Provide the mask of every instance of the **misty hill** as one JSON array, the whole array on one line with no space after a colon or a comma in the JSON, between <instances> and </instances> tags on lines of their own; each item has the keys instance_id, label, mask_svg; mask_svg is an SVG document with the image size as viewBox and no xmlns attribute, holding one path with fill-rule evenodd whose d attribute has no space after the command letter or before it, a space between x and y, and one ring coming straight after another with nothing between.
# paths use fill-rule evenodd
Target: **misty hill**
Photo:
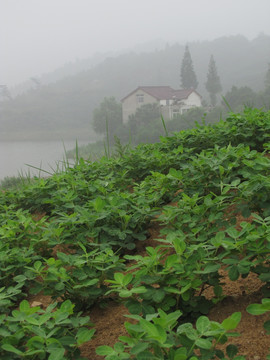
<instances>
[{"instance_id":1,"label":"misty hill","mask_svg":"<svg viewBox=\"0 0 270 360\"><path fill-rule=\"evenodd\" d=\"M42 137L52 138L53 136L65 138L72 137L83 138L92 136L91 122L93 109L98 106L105 96L114 96L119 100L139 85L168 85L174 88L180 88L180 68L185 46L177 44L167 45L163 49L150 52L129 52L116 56L110 56L90 68L78 73L74 70L67 72L68 66L63 73L64 78L28 91L16 97L12 100L0 103L0 128L2 136L9 136L10 132L25 134L25 137L33 137L42 132ZM210 55L214 56L223 88L223 94L234 86L250 86L254 91L262 90L264 85L264 79L270 59L270 36L261 34L255 39L251 41L242 36L223 37L215 40L189 43L189 47L199 84L198 91L208 101L207 93L204 87Z\"/></svg>"}]
</instances>

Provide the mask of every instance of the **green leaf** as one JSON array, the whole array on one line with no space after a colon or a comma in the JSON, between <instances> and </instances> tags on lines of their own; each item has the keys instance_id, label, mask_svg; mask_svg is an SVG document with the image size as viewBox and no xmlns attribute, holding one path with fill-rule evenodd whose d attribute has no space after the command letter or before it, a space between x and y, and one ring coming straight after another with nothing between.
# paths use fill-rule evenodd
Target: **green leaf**
<instances>
[{"instance_id":1,"label":"green leaf","mask_svg":"<svg viewBox=\"0 0 270 360\"><path fill-rule=\"evenodd\" d=\"M180 255L182 255L186 248L186 244L184 240L179 238L175 238L173 241L173 245L177 254Z\"/></svg>"},{"instance_id":2,"label":"green leaf","mask_svg":"<svg viewBox=\"0 0 270 360\"><path fill-rule=\"evenodd\" d=\"M238 351L238 350L237 346L236 346L232 344L231 344L227 346L226 349L226 353L230 359L233 359L237 353Z\"/></svg>"},{"instance_id":3,"label":"green leaf","mask_svg":"<svg viewBox=\"0 0 270 360\"><path fill-rule=\"evenodd\" d=\"M131 242L130 242L126 244L126 248L129 250L132 250L136 248L136 244Z\"/></svg>"},{"instance_id":4,"label":"green leaf","mask_svg":"<svg viewBox=\"0 0 270 360\"><path fill-rule=\"evenodd\" d=\"M16 275L18 276L14 277L14 281L19 282L17 283L21 282L24 282L27 278L23 275Z\"/></svg>"},{"instance_id":5,"label":"green leaf","mask_svg":"<svg viewBox=\"0 0 270 360\"><path fill-rule=\"evenodd\" d=\"M85 281L84 281L80 284L73 287L74 289L84 287L89 287L94 285L99 282L99 279L89 279Z\"/></svg>"},{"instance_id":6,"label":"green leaf","mask_svg":"<svg viewBox=\"0 0 270 360\"><path fill-rule=\"evenodd\" d=\"M147 349L149 345L148 343L138 342L140 343L138 343L130 350L130 354L135 355Z\"/></svg>"},{"instance_id":7,"label":"green leaf","mask_svg":"<svg viewBox=\"0 0 270 360\"><path fill-rule=\"evenodd\" d=\"M37 261L34 263L34 267L36 271L39 271L40 270L42 266L42 262L41 261Z\"/></svg>"},{"instance_id":8,"label":"green leaf","mask_svg":"<svg viewBox=\"0 0 270 360\"><path fill-rule=\"evenodd\" d=\"M13 345L9 344L4 344L3 346L2 344L2 349L6 351L14 353L18 355L23 356L24 354L23 352L15 348Z\"/></svg>"},{"instance_id":9,"label":"green leaf","mask_svg":"<svg viewBox=\"0 0 270 360\"><path fill-rule=\"evenodd\" d=\"M143 286L138 286L140 287L136 287L132 289L132 293L140 294L148 292L147 291L147 289Z\"/></svg>"},{"instance_id":10,"label":"green leaf","mask_svg":"<svg viewBox=\"0 0 270 360\"><path fill-rule=\"evenodd\" d=\"M182 348L177 349L174 354L173 360L186 360L187 358L187 349L184 347L180 347Z\"/></svg>"},{"instance_id":11,"label":"green leaf","mask_svg":"<svg viewBox=\"0 0 270 360\"><path fill-rule=\"evenodd\" d=\"M214 292L217 297L220 297L222 295L223 291L223 290L222 286L219 285L215 285L214 288Z\"/></svg>"},{"instance_id":12,"label":"green leaf","mask_svg":"<svg viewBox=\"0 0 270 360\"><path fill-rule=\"evenodd\" d=\"M268 335L270 335L270 320L269 320L264 323L264 327L267 332Z\"/></svg>"},{"instance_id":13,"label":"green leaf","mask_svg":"<svg viewBox=\"0 0 270 360\"><path fill-rule=\"evenodd\" d=\"M211 325L210 320L205 316L201 316L197 319L196 323L196 327L199 333L202 334L203 334L208 331Z\"/></svg>"},{"instance_id":14,"label":"green leaf","mask_svg":"<svg viewBox=\"0 0 270 360\"><path fill-rule=\"evenodd\" d=\"M114 278L117 283L122 285L124 277L124 274L122 273L116 272L118 273L114 273Z\"/></svg>"},{"instance_id":15,"label":"green leaf","mask_svg":"<svg viewBox=\"0 0 270 360\"><path fill-rule=\"evenodd\" d=\"M193 329L193 327L191 323L185 323L181 325L177 328L177 334L185 334L189 339L193 341L197 339L198 337L198 335L195 329Z\"/></svg>"},{"instance_id":16,"label":"green leaf","mask_svg":"<svg viewBox=\"0 0 270 360\"><path fill-rule=\"evenodd\" d=\"M67 300L63 302L60 307L61 312L66 312L70 314L73 314L73 309L75 305L73 304L72 303L70 300Z\"/></svg>"},{"instance_id":17,"label":"green leaf","mask_svg":"<svg viewBox=\"0 0 270 360\"><path fill-rule=\"evenodd\" d=\"M104 200L99 197L95 198L95 199L93 203L94 208L97 212L101 212L104 208L106 204Z\"/></svg>"},{"instance_id":18,"label":"green leaf","mask_svg":"<svg viewBox=\"0 0 270 360\"><path fill-rule=\"evenodd\" d=\"M140 324L145 331L146 331L148 336L160 342L161 343L165 343L167 336L166 331L159 325L155 325L148 321L143 319L141 319Z\"/></svg>"},{"instance_id":19,"label":"green leaf","mask_svg":"<svg viewBox=\"0 0 270 360\"><path fill-rule=\"evenodd\" d=\"M157 360L157 357L155 355L148 351L145 351L140 353L136 356L136 360L149 360L154 359L152 360ZM130 357L127 358L130 359ZM117 360L119 359L114 359Z\"/></svg>"},{"instance_id":20,"label":"green leaf","mask_svg":"<svg viewBox=\"0 0 270 360\"><path fill-rule=\"evenodd\" d=\"M218 349L215 350L215 355L220 359L224 359L225 357L224 353L222 353L224 352Z\"/></svg>"},{"instance_id":21,"label":"green leaf","mask_svg":"<svg viewBox=\"0 0 270 360\"><path fill-rule=\"evenodd\" d=\"M211 349L212 346L212 342L206 339L205 339L199 338L201 339L196 339L195 344L199 347L203 349Z\"/></svg>"},{"instance_id":22,"label":"green leaf","mask_svg":"<svg viewBox=\"0 0 270 360\"><path fill-rule=\"evenodd\" d=\"M140 303L141 302L133 301L135 300L130 300L126 302L125 305L130 313L133 314L140 314L142 309L142 307Z\"/></svg>"},{"instance_id":23,"label":"green leaf","mask_svg":"<svg viewBox=\"0 0 270 360\"><path fill-rule=\"evenodd\" d=\"M169 172L169 176L173 177L179 180L182 180L183 178L182 172L173 168L170 168Z\"/></svg>"},{"instance_id":24,"label":"green leaf","mask_svg":"<svg viewBox=\"0 0 270 360\"><path fill-rule=\"evenodd\" d=\"M239 275L238 267L236 266L232 266L229 271L228 275L229 275L230 280L235 281L238 279L240 274Z\"/></svg>"},{"instance_id":25,"label":"green leaf","mask_svg":"<svg viewBox=\"0 0 270 360\"><path fill-rule=\"evenodd\" d=\"M26 344L28 348L29 348L33 347L37 349L37 348L40 349L42 348L45 342L45 339L40 336L35 336L31 338L30 339L27 343L28 344Z\"/></svg>"},{"instance_id":26,"label":"green leaf","mask_svg":"<svg viewBox=\"0 0 270 360\"><path fill-rule=\"evenodd\" d=\"M11 333L7 330L3 328L0 328L0 337L4 337L3 338L11 335Z\"/></svg>"},{"instance_id":27,"label":"green leaf","mask_svg":"<svg viewBox=\"0 0 270 360\"><path fill-rule=\"evenodd\" d=\"M19 308L21 312L28 313L30 309L30 306L28 302L29 301L23 300L20 304Z\"/></svg>"},{"instance_id":28,"label":"green leaf","mask_svg":"<svg viewBox=\"0 0 270 360\"><path fill-rule=\"evenodd\" d=\"M263 298L262 300L262 304L269 310L270 310L270 298Z\"/></svg>"},{"instance_id":29,"label":"green leaf","mask_svg":"<svg viewBox=\"0 0 270 360\"><path fill-rule=\"evenodd\" d=\"M181 294L181 291L179 289L172 287L165 287L163 288L167 293L180 294Z\"/></svg>"},{"instance_id":30,"label":"green leaf","mask_svg":"<svg viewBox=\"0 0 270 360\"><path fill-rule=\"evenodd\" d=\"M239 178L235 179L233 182L232 180L231 186L235 187L235 186L239 185L241 180Z\"/></svg>"},{"instance_id":31,"label":"green leaf","mask_svg":"<svg viewBox=\"0 0 270 360\"><path fill-rule=\"evenodd\" d=\"M233 227L226 229L227 234L234 239L237 239L239 235L239 232Z\"/></svg>"},{"instance_id":32,"label":"green leaf","mask_svg":"<svg viewBox=\"0 0 270 360\"><path fill-rule=\"evenodd\" d=\"M168 256L165 263L166 268L170 268L177 263L178 259L178 258L177 254L173 254L169 256Z\"/></svg>"},{"instance_id":33,"label":"green leaf","mask_svg":"<svg viewBox=\"0 0 270 360\"><path fill-rule=\"evenodd\" d=\"M60 343L64 346L67 346L74 345L76 342L73 336L64 336L60 338L59 339Z\"/></svg>"},{"instance_id":34,"label":"green leaf","mask_svg":"<svg viewBox=\"0 0 270 360\"><path fill-rule=\"evenodd\" d=\"M26 323L27 322L30 324L34 325L39 326L40 324L38 319L33 317L27 317L26 319Z\"/></svg>"},{"instance_id":35,"label":"green leaf","mask_svg":"<svg viewBox=\"0 0 270 360\"><path fill-rule=\"evenodd\" d=\"M157 303L159 303L164 299L165 295L165 291L161 289L158 289L154 291L153 297L153 301Z\"/></svg>"},{"instance_id":36,"label":"green leaf","mask_svg":"<svg viewBox=\"0 0 270 360\"><path fill-rule=\"evenodd\" d=\"M219 270L221 265L219 264L207 264L203 271L201 271L201 273L206 274L216 272Z\"/></svg>"},{"instance_id":37,"label":"green leaf","mask_svg":"<svg viewBox=\"0 0 270 360\"><path fill-rule=\"evenodd\" d=\"M252 304L248 306L246 310L249 313L253 315L261 315L270 310L262 304Z\"/></svg>"},{"instance_id":38,"label":"green leaf","mask_svg":"<svg viewBox=\"0 0 270 360\"><path fill-rule=\"evenodd\" d=\"M133 279L133 275L130 273L129 273L125 275L122 283L123 286L127 286L132 280Z\"/></svg>"},{"instance_id":39,"label":"green leaf","mask_svg":"<svg viewBox=\"0 0 270 360\"><path fill-rule=\"evenodd\" d=\"M232 330L236 328L238 325L241 319L241 312L235 312L228 318L224 320L221 324L224 329L228 331L228 330Z\"/></svg>"},{"instance_id":40,"label":"green leaf","mask_svg":"<svg viewBox=\"0 0 270 360\"><path fill-rule=\"evenodd\" d=\"M114 346L114 350L119 353L123 352L125 348L124 344L120 342L116 342Z\"/></svg>"},{"instance_id":41,"label":"green leaf","mask_svg":"<svg viewBox=\"0 0 270 360\"><path fill-rule=\"evenodd\" d=\"M184 293L191 288L192 284L190 281L188 284L181 288L181 289L180 293L183 294Z\"/></svg>"},{"instance_id":42,"label":"green leaf","mask_svg":"<svg viewBox=\"0 0 270 360\"><path fill-rule=\"evenodd\" d=\"M54 348L48 359L49 360L63 360L65 357L64 358L65 350L64 348Z\"/></svg>"},{"instance_id":43,"label":"green leaf","mask_svg":"<svg viewBox=\"0 0 270 360\"><path fill-rule=\"evenodd\" d=\"M111 347L104 345L102 346L97 347L96 352L96 354L102 356L111 355L115 354L115 350Z\"/></svg>"},{"instance_id":44,"label":"green leaf","mask_svg":"<svg viewBox=\"0 0 270 360\"><path fill-rule=\"evenodd\" d=\"M132 291L130 290L122 290L119 292L119 296L125 298L127 298L131 296L132 295Z\"/></svg>"},{"instance_id":45,"label":"green leaf","mask_svg":"<svg viewBox=\"0 0 270 360\"><path fill-rule=\"evenodd\" d=\"M95 333L95 329L91 329L91 330L84 328L80 328L77 333L76 337L77 339L77 343L79 346L84 343L88 341L90 341L94 334Z\"/></svg>"},{"instance_id":46,"label":"green leaf","mask_svg":"<svg viewBox=\"0 0 270 360\"><path fill-rule=\"evenodd\" d=\"M219 165L219 172L221 176L223 175L225 170L223 166Z\"/></svg>"},{"instance_id":47,"label":"green leaf","mask_svg":"<svg viewBox=\"0 0 270 360\"><path fill-rule=\"evenodd\" d=\"M30 294L34 294L35 295L39 293L43 290L43 284L42 283L34 285L34 287L30 288Z\"/></svg>"},{"instance_id":48,"label":"green leaf","mask_svg":"<svg viewBox=\"0 0 270 360\"><path fill-rule=\"evenodd\" d=\"M270 273L261 273L259 277L261 281L266 282L270 282Z\"/></svg>"}]
</instances>

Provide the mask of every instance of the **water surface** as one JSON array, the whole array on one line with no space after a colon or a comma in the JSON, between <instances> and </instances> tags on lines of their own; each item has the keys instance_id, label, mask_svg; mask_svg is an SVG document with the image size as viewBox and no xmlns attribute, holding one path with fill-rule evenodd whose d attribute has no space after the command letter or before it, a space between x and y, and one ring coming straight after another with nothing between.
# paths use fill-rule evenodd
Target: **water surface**
<instances>
[{"instance_id":1,"label":"water surface","mask_svg":"<svg viewBox=\"0 0 270 360\"><path fill-rule=\"evenodd\" d=\"M61 167L61 162L65 157L65 149L69 150L75 147L75 141L68 141L63 143L62 141L21 141L0 141L0 180L8 176L16 176L20 174L28 174L29 172L33 175L38 175L39 171L27 166L26 164L46 170L51 172L57 168L57 162ZM86 141L78 141L79 146L87 143Z\"/></svg>"}]
</instances>

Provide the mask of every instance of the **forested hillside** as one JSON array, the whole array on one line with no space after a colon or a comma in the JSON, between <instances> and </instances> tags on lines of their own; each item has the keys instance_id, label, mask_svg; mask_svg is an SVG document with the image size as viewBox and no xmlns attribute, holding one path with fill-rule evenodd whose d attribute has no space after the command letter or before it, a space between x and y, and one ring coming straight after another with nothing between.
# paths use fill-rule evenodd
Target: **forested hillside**
<instances>
[{"instance_id":1,"label":"forested hillside","mask_svg":"<svg viewBox=\"0 0 270 360\"><path fill-rule=\"evenodd\" d=\"M1 103L0 122L0 132L6 136L12 132L24 132L31 137L43 131L43 137L55 134L65 137L69 134L75 134L79 137L84 136L91 137L91 122L93 109L98 106L105 96L114 96L119 100L139 85L168 85L176 88L180 88L180 70L181 62L184 52L184 45L173 44L167 46L162 50L138 53L131 52L114 57L109 57L98 64L73 76L74 67L70 67L70 76L46 85L42 85L16 97L11 100L7 100ZM234 85L251 87L255 91L262 90L264 86L264 79L268 67L270 48L270 36L262 35L251 41L241 36L237 36L220 38L214 41L195 42L188 44L199 83L198 91L208 101L205 85L208 65L211 54L214 55L224 94ZM63 73L67 75L68 65Z\"/></svg>"}]
</instances>

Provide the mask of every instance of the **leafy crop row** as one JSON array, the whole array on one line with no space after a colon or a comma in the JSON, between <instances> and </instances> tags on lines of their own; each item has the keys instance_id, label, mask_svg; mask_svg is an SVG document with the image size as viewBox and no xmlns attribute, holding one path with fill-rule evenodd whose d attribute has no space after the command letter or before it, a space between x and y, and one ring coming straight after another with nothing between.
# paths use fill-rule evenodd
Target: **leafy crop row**
<instances>
[{"instance_id":1,"label":"leafy crop row","mask_svg":"<svg viewBox=\"0 0 270 360\"><path fill-rule=\"evenodd\" d=\"M242 359L233 345L227 345L226 354L217 349L217 344L226 342L240 320L240 314L234 314L220 324L209 320L206 316L210 308L224 298L221 268L233 282L252 273L257 274L262 283L264 311L270 296L269 260L270 238L270 158L270 113L249 109L243 114L231 114L227 120L211 126L202 126L162 138L160 143L140 146L113 158L91 163L81 159L74 167L45 179L37 179L17 189L0 192L0 311L0 359L80 359L80 346L94 336L93 325L78 311L85 311L97 304L104 306L108 297L123 300L135 324L125 324L129 337L122 337L114 348L103 346L96 351L108 360L121 359L209 359L217 357L221 359ZM156 247L146 247L146 255L135 254L137 245L148 237L148 227L158 223L162 225L160 245ZM26 299L42 294L50 296L55 303L46 309L32 308ZM205 291L208 287L213 289L213 299L205 298ZM244 220L237 224L236 219L240 214Z\"/></svg>"}]
</instances>

